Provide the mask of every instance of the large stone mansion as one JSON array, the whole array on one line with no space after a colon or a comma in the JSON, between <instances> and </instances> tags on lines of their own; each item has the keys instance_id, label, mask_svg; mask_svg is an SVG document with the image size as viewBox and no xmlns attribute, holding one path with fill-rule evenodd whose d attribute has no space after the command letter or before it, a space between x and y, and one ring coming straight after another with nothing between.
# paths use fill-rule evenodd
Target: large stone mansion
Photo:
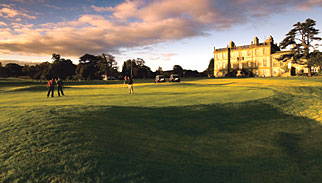
<instances>
[{"instance_id":1,"label":"large stone mansion","mask_svg":"<svg viewBox=\"0 0 322 183\"><path fill-rule=\"evenodd\" d=\"M284 54L290 53L290 51L281 51L271 36L261 44L256 36L253 42L249 45L240 46L236 46L232 40L227 48L214 49L214 77L237 76L250 76L265 77L280 76L284 74L284 73L289 74L286 68L292 68L296 72L303 71L303 65L298 65L290 67L291 61L279 60L277 58Z\"/></svg>"}]
</instances>

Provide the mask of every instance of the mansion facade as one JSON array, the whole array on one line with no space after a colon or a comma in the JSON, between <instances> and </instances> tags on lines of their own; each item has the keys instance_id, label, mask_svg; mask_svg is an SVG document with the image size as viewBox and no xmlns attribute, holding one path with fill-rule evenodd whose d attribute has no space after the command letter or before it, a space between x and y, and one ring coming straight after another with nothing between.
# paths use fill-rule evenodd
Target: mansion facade
<instances>
[{"instance_id":1,"label":"mansion facade","mask_svg":"<svg viewBox=\"0 0 322 183\"><path fill-rule=\"evenodd\" d=\"M303 66L297 65L292 64L291 60L277 60L281 55L290 53L290 51L281 51L277 45L274 41L272 36L271 36L261 44L256 36L253 43L252 41L250 45L236 46L232 40L227 48L214 49L214 77L237 76L246 76L265 77L280 76L284 74L290 74L286 70L291 68L298 72L302 69L303 71Z\"/></svg>"}]
</instances>

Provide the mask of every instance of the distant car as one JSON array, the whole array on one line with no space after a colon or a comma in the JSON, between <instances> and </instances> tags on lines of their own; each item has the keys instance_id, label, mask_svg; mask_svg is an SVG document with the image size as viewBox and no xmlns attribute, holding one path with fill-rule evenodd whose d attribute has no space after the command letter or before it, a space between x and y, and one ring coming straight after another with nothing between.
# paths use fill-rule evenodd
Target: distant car
<instances>
[{"instance_id":1,"label":"distant car","mask_svg":"<svg viewBox=\"0 0 322 183\"><path fill-rule=\"evenodd\" d=\"M180 77L179 76L175 74L171 74L170 77L169 82L180 82Z\"/></svg>"},{"instance_id":2,"label":"distant car","mask_svg":"<svg viewBox=\"0 0 322 183\"><path fill-rule=\"evenodd\" d=\"M165 82L166 81L164 76L162 75L157 75L155 79L155 83Z\"/></svg>"}]
</instances>

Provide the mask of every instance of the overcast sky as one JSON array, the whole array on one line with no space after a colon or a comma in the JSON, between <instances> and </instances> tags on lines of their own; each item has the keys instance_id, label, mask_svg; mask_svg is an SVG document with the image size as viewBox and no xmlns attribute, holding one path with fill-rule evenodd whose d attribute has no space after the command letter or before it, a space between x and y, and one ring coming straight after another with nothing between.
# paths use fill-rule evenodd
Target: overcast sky
<instances>
[{"instance_id":1,"label":"overcast sky","mask_svg":"<svg viewBox=\"0 0 322 183\"><path fill-rule=\"evenodd\" d=\"M149 66L155 71L159 65L165 70L170 69L177 64L181 65L184 69L189 69L202 71L206 69L210 60L213 56L213 47L219 48L224 47L232 40L238 45L250 44L254 37L258 35L260 42L272 35L276 42L281 42L284 36L297 21L304 22L308 17L317 21L316 28L322 30L322 0L124 0L54 0L0 0L0 60L49 61L53 52L65 58L71 58L77 65L79 57L86 53L93 54L109 53L115 56L120 66L128 58L143 58Z\"/></svg>"}]
</instances>

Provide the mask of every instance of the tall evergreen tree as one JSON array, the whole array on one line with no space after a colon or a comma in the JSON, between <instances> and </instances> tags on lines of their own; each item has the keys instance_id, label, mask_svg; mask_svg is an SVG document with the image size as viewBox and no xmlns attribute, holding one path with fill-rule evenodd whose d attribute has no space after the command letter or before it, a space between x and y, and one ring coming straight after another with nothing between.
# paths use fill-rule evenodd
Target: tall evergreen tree
<instances>
[{"instance_id":1,"label":"tall evergreen tree","mask_svg":"<svg viewBox=\"0 0 322 183\"><path fill-rule=\"evenodd\" d=\"M214 75L214 58L212 58L209 62L207 70L208 73L208 77L213 77Z\"/></svg>"},{"instance_id":2,"label":"tall evergreen tree","mask_svg":"<svg viewBox=\"0 0 322 183\"><path fill-rule=\"evenodd\" d=\"M300 59L307 59L308 62L307 62L309 70L309 76L311 76L311 68L312 64L310 61L310 48L315 48L313 44L313 41L319 41L322 39L316 35L320 34L319 33L319 30L314 27L316 25L316 21L313 20L309 18L304 22L303 23L299 22L298 22L292 26L295 27L289 31L284 39L280 44L280 47L283 49L287 47L288 46L293 45L292 52L293 57L295 61L295 62L299 62Z\"/></svg>"}]
</instances>

